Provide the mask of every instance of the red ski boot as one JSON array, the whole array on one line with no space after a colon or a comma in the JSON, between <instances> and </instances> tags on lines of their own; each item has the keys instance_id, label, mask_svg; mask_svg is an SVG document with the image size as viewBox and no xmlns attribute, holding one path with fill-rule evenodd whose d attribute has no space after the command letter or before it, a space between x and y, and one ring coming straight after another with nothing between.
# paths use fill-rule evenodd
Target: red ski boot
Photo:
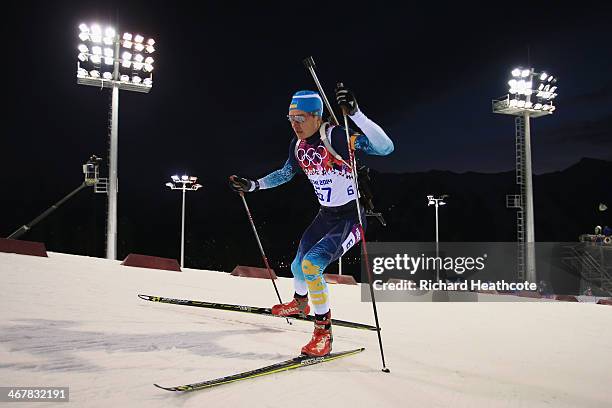
<instances>
[{"instance_id":1,"label":"red ski boot","mask_svg":"<svg viewBox=\"0 0 612 408\"><path fill-rule=\"evenodd\" d=\"M310 311L310 307L308 303L308 296L300 296L296 294L291 302L275 305L273 306L271 311L273 315L282 316L302 315L304 316L308 315Z\"/></svg>"},{"instance_id":2,"label":"red ski boot","mask_svg":"<svg viewBox=\"0 0 612 408\"><path fill-rule=\"evenodd\" d=\"M301 354L310 356L317 357L328 355L331 352L333 339L331 323L331 312L329 311L324 315L316 315L314 332L310 342L301 349Z\"/></svg>"}]
</instances>

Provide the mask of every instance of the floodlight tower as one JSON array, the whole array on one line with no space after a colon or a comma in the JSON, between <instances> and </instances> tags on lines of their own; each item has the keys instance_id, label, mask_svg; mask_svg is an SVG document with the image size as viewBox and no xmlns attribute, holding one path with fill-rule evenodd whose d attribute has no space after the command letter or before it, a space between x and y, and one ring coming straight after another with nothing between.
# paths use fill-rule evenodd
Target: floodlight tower
<instances>
[{"instance_id":1,"label":"floodlight tower","mask_svg":"<svg viewBox=\"0 0 612 408\"><path fill-rule=\"evenodd\" d=\"M130 33L125 33L120 37L113 27L106 27L103 32L99 24L81 24L79 36L82 43L78 45L77 78L78 84L112 89L112 96L110 120L110 141L108 195L107 243L106 259L115 259L117 246L117 204L118 182L118 121L119 89L124 90L147 93L151 90L153 82L152 74L154 60L150 55L155 51L153 38L144 43L144 37L138 34L134 36ZM141 78L141 70L147 77ZM119 55L124 48L123 55Z\"/></svg>"},{"instance_id":2,"label":"floodlight tower","mask_svg":"<svg viewBox=\"0 0 612 408\"><path fill-rule=\"evenodd\" d=\"M193 176L184 175L180 177L180 179L178 175L172 175L172 181L165 184L172 190L182 190L182 212L181 235L181 260L180 262L181 268L184 267L184 242L185 220L185 195L186 191L196 191L203 186L197 183L197 177Z\"/></svg>"},{"instance_id":3,"label":"floodlight tower","mask_svg":"<svg viewBox=\"0 0 612 408\"><path fill-rule=\"evenodd\" d=\"M536 118L552 114L557 108L552 102L557 95L556 78L544 72L537 72L532 68L524 68L518 67L511 71L512 78L508 81L509 93L502 97L492 101L492 111L496 113L515 116L516 158L516 182L520 190L520 195L507 195L507 208L517 208L517 241L519 245L518 256L518 280L527 280L531 282L536 282L535 269L535 256L534 245L535 239L534 224L531 148L530 133L530 118Z\"/></svg>"}]
</instances>

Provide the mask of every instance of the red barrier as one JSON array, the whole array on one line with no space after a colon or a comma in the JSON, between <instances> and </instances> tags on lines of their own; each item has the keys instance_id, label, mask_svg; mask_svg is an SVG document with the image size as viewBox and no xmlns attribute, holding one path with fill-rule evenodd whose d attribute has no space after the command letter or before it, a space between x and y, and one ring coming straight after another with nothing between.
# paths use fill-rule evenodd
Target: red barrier
<instances>
[{"instance_id":1,"label":"red barrier","mask_svg":"<svg viewBox=\"0 0 612 408\"><path fill-rule=\"evenodd\" d=\"M599 299L597 303L597 304L606 305L611 305L612 307L612 299Z\"/></svg>"},{"instance_id":2,"label":"red barrier","mask_svg":"<svg viewBox=\"0 0 612 408\"><path fill-rule=\"evenodd\" d=\"M42 257L48 257L44 243L28 241L16 240L12 239L0 238L0 252L20 254L23 255L28 255Z\"/></svg>"},{"instance_id":3,"label":"red barrier","mask_svg":"<svg viewBox=\"0 0 612 408\"><path fill-rule=\"evenodd\" d=\"M181 269L179 265L177 260L173 259L165 258L136 254L129 254L122 263L122 265L127 266L154 269L174 271L181 272Z\"/></svg>"},{"instance_id":4,"label":"red barrier","mask_svg":"<svg viewBox=\"0 0 612 408\"><path fill-rule=\"evenodd\" d=\"M232 276L245 277L251 278L270 279L270 275L272 275L272 279L278 279L273 269L270 270L270 272L265 268L252 267L248 266L237 265L231 273Z\"/></svg>"},{"instance_id":5,"label":"red barrier","mask_svg":"<svg viewBox=\"0 0 612 408\"><path fill-rule=\"evenodd\" d=\"M554 299L558 301L578 302L579 302L577 298L575 296L569 295L555 295Z\"/></svg>"},{"instance_id":6,"label":"red barrier","mask_svg":"<svg viewBox=\"0 0 612 408\"><path fill-rule=\"evenodd\" d=\"M493 290L477 290L476 293L487 294L491 294L496 295L501 294L497 292L499 291Z\"/></svg>"},{"instance_id":7,"label":"red barrier","mask_svg":"<svg viewBox=\"0 0 612 408\"><path fill-rule=\"evenodd\" d=\"M327 283L334 284L340 284L357 285L356 281L353 277L349 275L327 274L323 274L324 277Z\"/></svg>"},{"instance_id":8,"label":"red barrier","mask_svg":"<svg viewBox=\"0 0 612 408\"><path fill-rule=\"evenodd\" d=\"M539 299L543 297L542 296L540 293L532 291L519 291L516 295L520 297L535 298Z\"/></svg>"}]
</instances>

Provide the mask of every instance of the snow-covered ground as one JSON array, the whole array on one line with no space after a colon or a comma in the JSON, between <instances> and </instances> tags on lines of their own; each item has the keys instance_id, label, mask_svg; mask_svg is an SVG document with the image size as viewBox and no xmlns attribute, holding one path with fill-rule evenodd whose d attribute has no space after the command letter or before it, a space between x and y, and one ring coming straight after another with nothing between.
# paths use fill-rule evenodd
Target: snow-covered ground
<instances>
[{"instance_id":1,"label":"snow-covered ground","mask_svg":"<svg viewBox=\"0 0 612 408\"><path fill-rule=\"evenodd\" d=\"M69 386L72 406L151 407L406 407L612 407L612 307L592 304L555 302L483 303L378 303L387 364L392 373L382 373L376 333L339 327L334 328L336 351L365 346L365 353L337 361L182 395L157 389L152 384L175 385L219 377L262 366L295 356L311 335L311 323L295 322L291 327L283 319L146 302L137 298L138 293L252 305L269 306L276 301L271 281L233 277L229 274L187 269L181 273L120 266L120 262L54 253L45 258L0 253L0 386ZM330 288L334 317L374 324L371 305L360 301L359 287L334 285ZM279 279L278 286L285 300L292 294L290 279Z\"/></svg>"}]
</instances>

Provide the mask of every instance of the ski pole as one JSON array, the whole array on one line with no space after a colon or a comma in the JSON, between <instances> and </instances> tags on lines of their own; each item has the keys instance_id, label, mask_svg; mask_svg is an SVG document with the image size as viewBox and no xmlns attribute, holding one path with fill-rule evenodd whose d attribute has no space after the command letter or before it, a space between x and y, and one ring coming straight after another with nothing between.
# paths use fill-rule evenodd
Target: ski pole
<instances>
[{"instance_id":1,"label":"ski pole","mask_svg":"<svg viewBox=\"0 0 612 408\"><path fill-rule=\"evenodd\" d=\"M303 63L308 70L311 74L316 85L332 118L335 125L339 125L339 122L335 114L323 89L321 84L318 79L315 70L316 65L312 56L310 56L303 60Z\"/></svg>"},{"instance_id":2,"label":"ski pole","mask_svg":"<svg viewBox=\"0 0 612 408\"><path fill-rule=\"evenodd\" d=\"M383 368L382 369L383 372L389 373L390 371L386 366L380 326L378 316L374 291L372 283L373 279L370 267L365 236L365 232L363 228L363 222L359 200L359 194L357 194L355 198L359 223L361 232L362 247L368 279L368 285L370 290L377 333ZM342 110L349 154L349 158L353 175L353 179L355 187L355 191L359 192L359 188L356 169L356 164L354 151L350 146L350 139L348 123L348 116L346 107L342 106Z\"/></svg>"},{"instance_id":3,"label":"ski pole","mask_svg":"<svg viewBox=\"0 0 612 408\"><path fill-rule=\"evenodd\" d=\"M272 273L267 257L265 253L258 234L250 211L248 206L243 192L239 192L241 197L246 211L253 231L255 236L261 253L263 258L264 263L268 272L275 291L279 301L281 304L283 303L276 284L272 275ZM292 325L288 318L286 320L288 324Z\"/></svg>"},{"instance_id":4,"label":"ski pole","mask_svg":"<svg viewBox=\"0 0 612 408\"><path fill-rule=\"evenodd\" d=\"M345 131L346 131L347 145L349 151L352 175L357 193L355 199L360 227L362 243L362 248L364 255L366 268L368 275L368 282L370 289L379 345L383 367L382 371L386 373L391 372L386 366L380 326L378 316L375 298L372 283L372 274L370 268L364 231L359 200L359 194L356 165L354 152L350 146L350 137L348 129L348 117L346 108L342 107ZM314 60L311 56L303 60L305 66L311 74L316 85L336 125L339 125L339 123L317 76L315 70L315 65Z\"/></svg>"}]
</instances>

